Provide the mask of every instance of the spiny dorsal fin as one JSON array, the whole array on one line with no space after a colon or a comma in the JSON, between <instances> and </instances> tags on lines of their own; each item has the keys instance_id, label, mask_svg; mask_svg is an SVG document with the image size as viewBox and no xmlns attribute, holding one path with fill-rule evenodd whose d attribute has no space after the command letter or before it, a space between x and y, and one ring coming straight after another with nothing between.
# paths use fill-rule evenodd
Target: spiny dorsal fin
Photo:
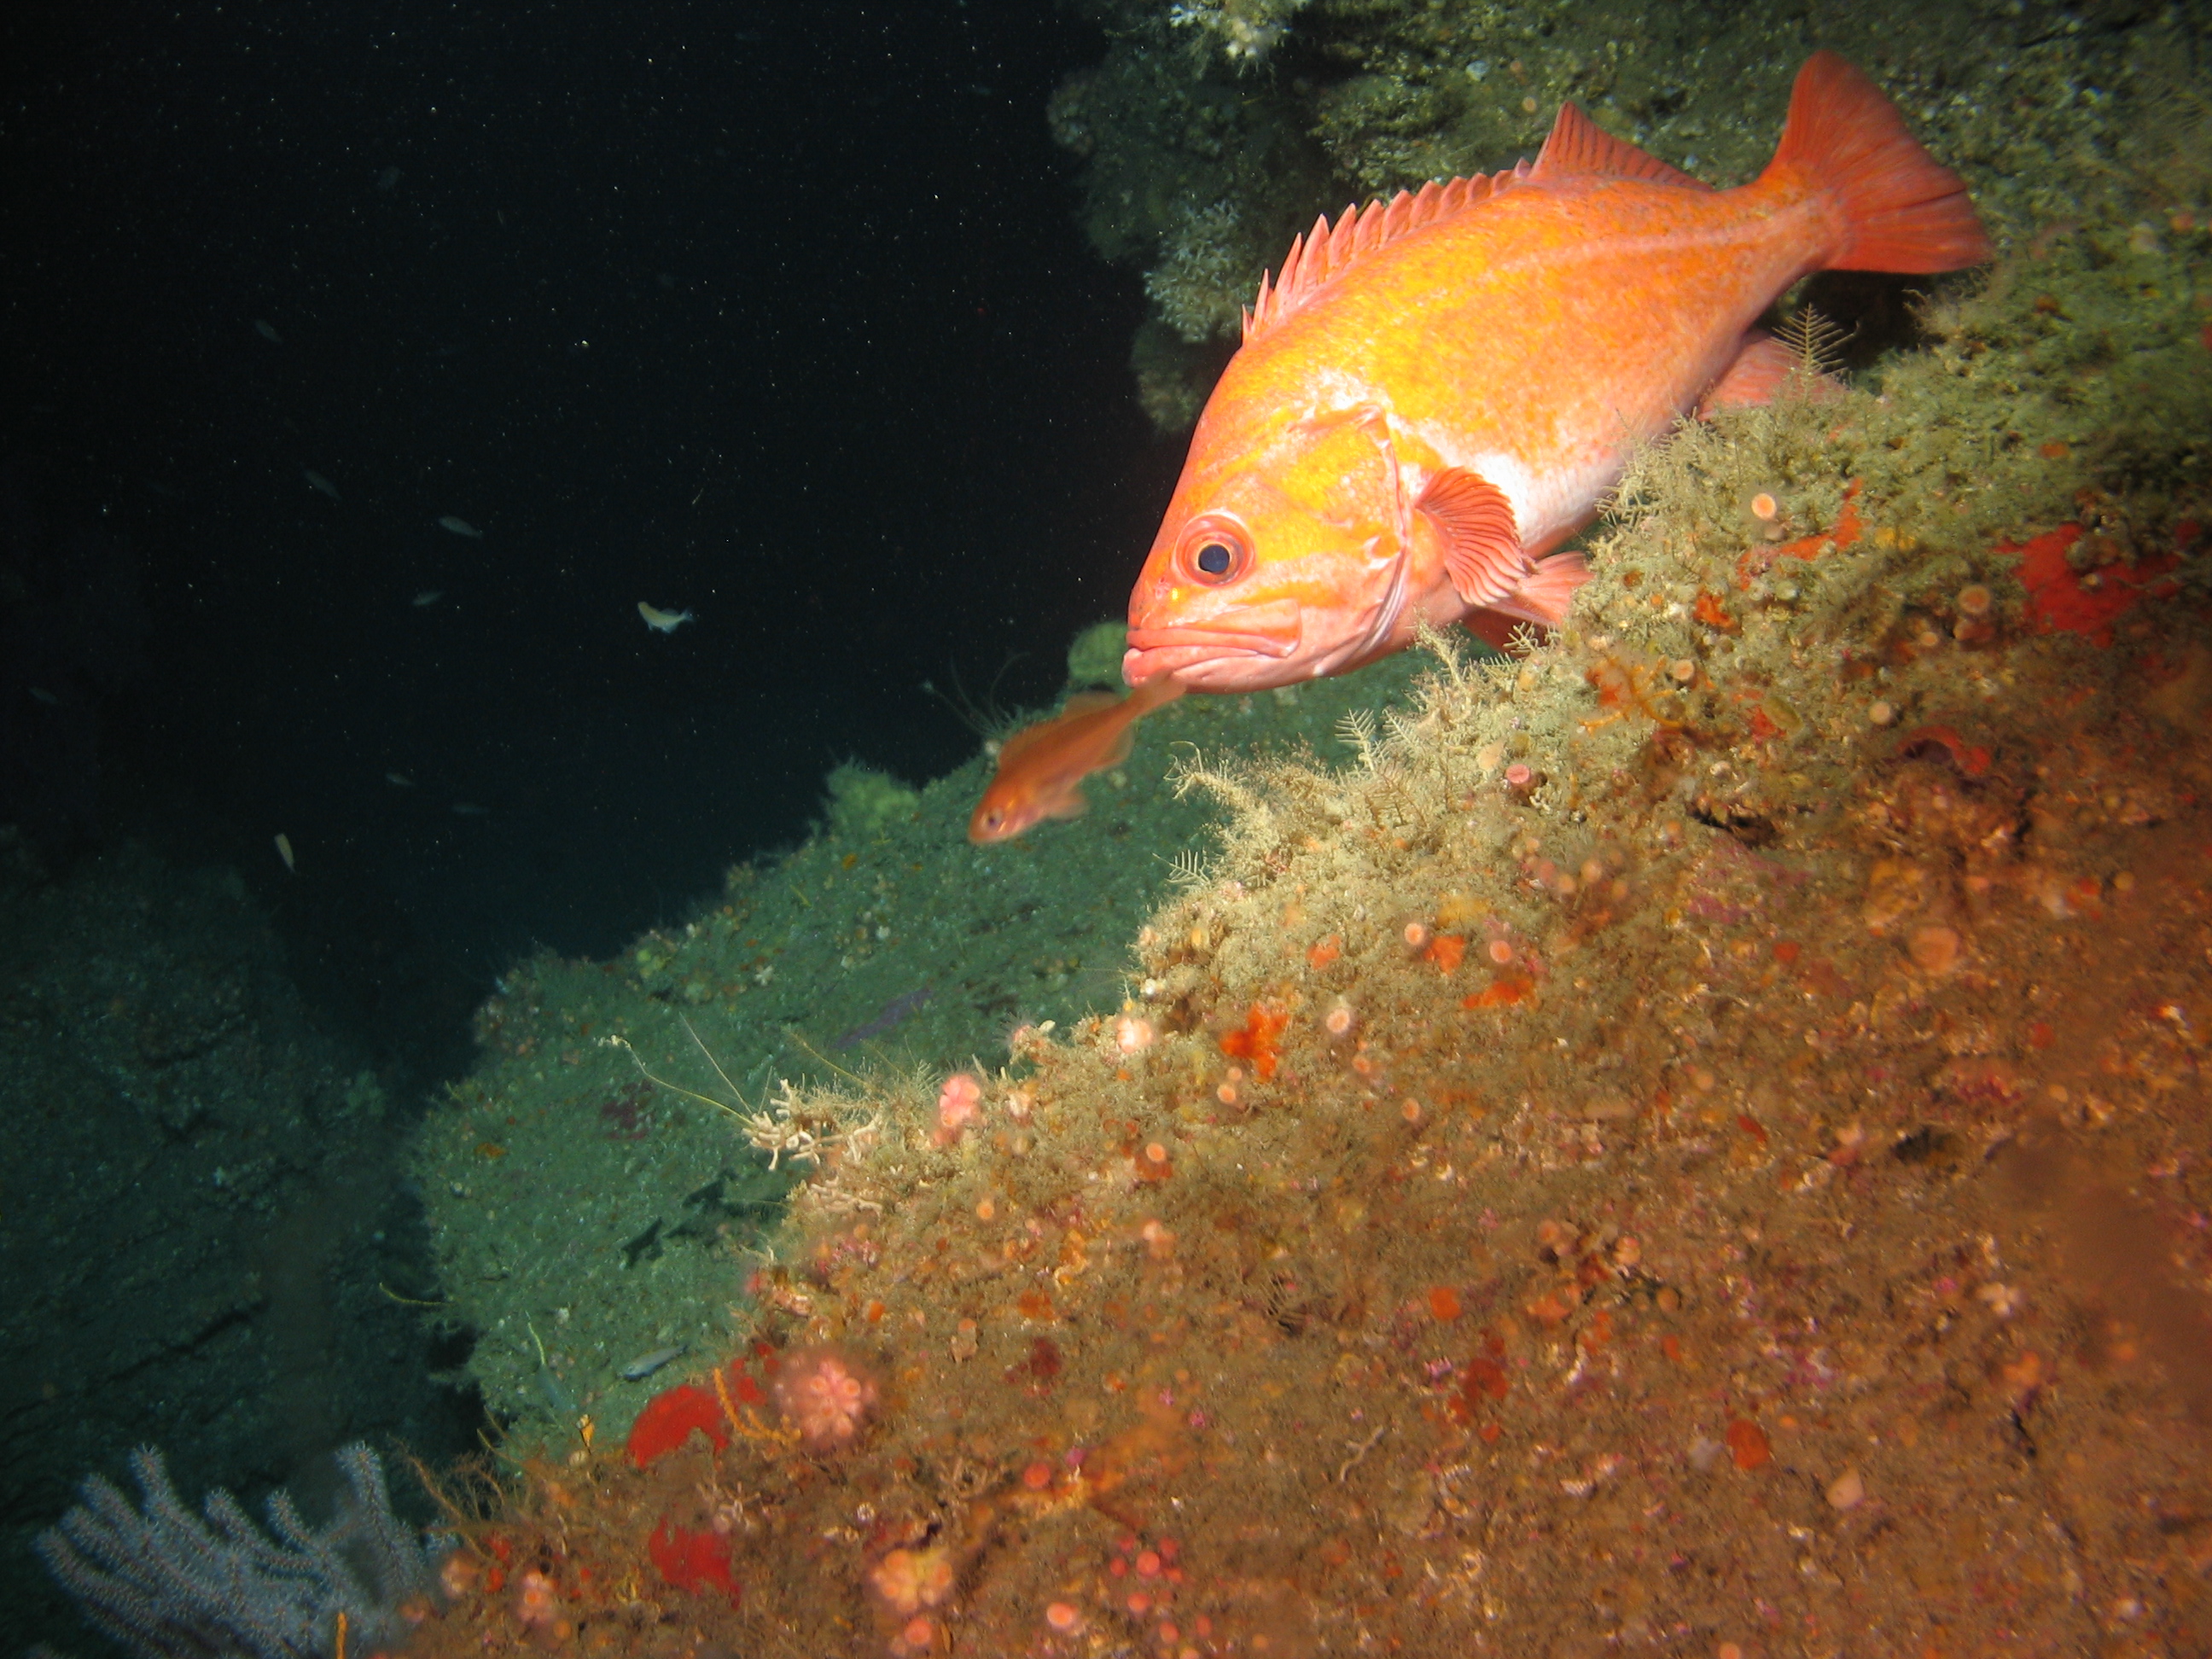
<instances>
[{"instance_id":1,"label":"spiny dorsal fin","mask_svg":"<svg viewBox=\"0 0 2212 1659\"><path fill-rule=\"evenodd\" d=\"M1060 718L1065 720L1079 716L1119 707L1127 698L1112 691L1103 690L1079 691L1067 698L1060 712Z\"/></svg>"},{"instance_id":2,"label":"spiny dorsal fin","mask_svg":"<svg viewBox=\"0 0 2212 1659\"><path fill-rule=\"evenodd\" d=\"M1273 282L1264 275L1254 305L1244 313L1243 337L1248 343L1304 306L1316 292L1361 257L1404 235L1487 199L1496 190L1526 176L1526 163L1501 173L1425 184L1418 192L1401 191L1387 202L1374 200L1363 208L1347 206L1332 229L1326 214L1317 218L1310 234L1295 239Z\"/></svg>"},{"instance_id":3,"label":"spiny dorsal fin","mask_svg":"<svg viewBox=\"0 0 2212 1659\"><path fill-rule=\"evenodd\" d=\"M1243 337L1248 343L1297 311L1358 258L1404 235L1486 200L1500 189L1522 182L1543 183L1599 174L1708 189L1711 188L1629 143L1607 133L1573 104L1565 104L1535 163L1522 162L1499 173L1430 183L1363 208L1347 206L1332 228L1326 214L1317 217L1311 232L1294 240L1278 274L1263 277L1254 303L1244 313Z\"/></svg>"},{"instance_id":4,"label":"spiny dorsal fin","mask_svg":"<svg viewBox=\"0 0 2212 1659\"><path fill-rule=\"evenodd\" d=\"M1061 710L1056 714L1034 723L1008 736L1001 744L996 757L1001 769L1047 738L1058 735L1081 717L1116 707L1125 700L1107 690L1087 690L1069 697Z\"/></svg>"},{"instance_id":5,"label":"spiny dorsal fin","mask_svg":"<svg viewBox=\"0 0 2212 1659\"><path fill-rule=\"evenodd\" d=\"M1628 142L1606 132L1575 105L1562 104L1554 125L1529 175L1534 182L1559 182L1571 178L1604 175L1710 189L1707 185Z\"/></svg>"}]
</instances>

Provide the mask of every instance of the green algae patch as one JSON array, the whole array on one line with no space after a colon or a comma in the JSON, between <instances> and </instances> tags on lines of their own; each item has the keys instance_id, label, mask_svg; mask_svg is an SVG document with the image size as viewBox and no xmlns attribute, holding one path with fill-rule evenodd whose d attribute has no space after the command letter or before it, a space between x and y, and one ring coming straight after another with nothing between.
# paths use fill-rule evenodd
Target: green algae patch
<instances>
[{"instance_id":1,"label":"green algae patch","mask_svg":"<svg viewBox=\"0 0 2212 1659\"><path fill-rule=\"evenodd\" d=\"M880 834L896 823L911 818L921 807L920 793L888 775L854 762L834 769L825 781L827 820L833 834L861 839Z\"/></svg>"},{"instance_id":2,"label":"green algae patch","mask_svg":"<svg viewBox=\"0 0 2212 1659\"><path fill-rule=\"evenodd\" d=\"M721 1352L754 1312L743 1283L793 1170L746 1140L743 1120L763 1109L779 1079L860 1079L1002 1060L1015 1031L1066 1029L1087 1015L1118 1010L1134 987L1127 944L1176 880L1203 868L1220 811L1210 798L1177 790L1176 757L1345 752L1334 729L1347 712L1402 701L1417 674L1403 659L1346 679L1248 698L1184 701L1143 723L1130 761L1086 785L1093 809L1085 818L983 849L965 841L966 820L990 773L988 756L919 790L857 765L833 771L822 831L787 859L732 868L720 898L604 963L540 957L515 966L476 1017L484 1060L427 1125L416 1157L444 1276L445 1318L477 1337L466 1370L520 1444L569 1444L582 1415L617 1438L666 1374L623 1375L671 1346L693 1368ZM1071 654L1071 674L1104 662L1098 629Z\"/></svg>"},{"instance_id":3,"label":"green algae patch","mask_svg":"<svg viewBox=\"0 0 2212 1659\"><path fill-rule=\"evenodd\" d=\"M1073 690L1099 686L1121 688L1121 665L1126 648L1127 626L1119 620L1100 623L1082 631L1071 644L1067 654L1068 684Z\"/></svg>"}]
</instances>

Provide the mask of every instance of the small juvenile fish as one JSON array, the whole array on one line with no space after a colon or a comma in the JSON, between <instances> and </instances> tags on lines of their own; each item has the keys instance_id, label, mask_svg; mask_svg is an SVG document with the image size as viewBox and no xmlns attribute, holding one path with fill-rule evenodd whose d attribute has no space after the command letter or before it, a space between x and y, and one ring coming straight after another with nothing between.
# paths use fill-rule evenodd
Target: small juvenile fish
<instances>
[{"instance_id":1,"label":"small juvenile fish","mask_svg":"<svg viewBox=\"0 0 2212 1659\"><path fill-rule=\"evenodd\" d=\"M1085 692L1071 698L1060 714L1013 733L1000 747L997 773L972 815L968 838L978 845L1005 841L1043 820L1073 818L1088 809L1080 785L1085 777L1126 760L1133 743L1133 726L1139 719L1182 696L1187 688L1173 675L1158 675L1124 699L1106 692Z\"/></svg>"},{"instance_id":2,"label":"small juvenile fish","mask_svg":"<svg viewBox=\"0 0 2212 1659\"><path fill-rule=\"evenodd\" d=\"M466 520L454 515L443 515L438 520L439 525L451 532L468 538L483 539L483 533Z\"/></svg>"},{"instance_id":3,"label":"small juvenile fish","mask_svg":"<svg viewBox=\"0 0 2212 1659\"><path fill-rule=\"evenodd\" d=\"M1259 290L1243 337L1200 419L1184 470L1131 599L1124 678L1137 686L1172 673L1201 692L1253 691L1349 671L1413 643L1422 626L1510 617L1558 627L1587 573L1581 555L1557 550L1591 520L1635 450L1703 403L1743 401L1772 390L1780 345L1753 325L1799 278L1824 269L1929 274L1978 264L1991 252L1961 179L1928 155L1878 86L1832 52L1821 52L1799 74L1775 158L1752 184L1716 191L1613 136L1569 104L1533 166L1425 187L1317 222Z\"/></svg>"},{"instance_id":4,"label":"small juvenile fish","mask_svg":"<svg viewBox=\"0 0 2212 1659\"><path fill-rule=\"evenodd\" d=\"M46 706L57 708L62 705L63 700L59 696L42 687L33 685L27 687L30 696L36 701Z\"/></svg>"},{"instance_id":5,"label":"small juvenile fish","mask_svg":"<svg viewBox=\"0 0 2212 1659\"><path fill-rule=\"evenodd\" d=\"M264 319L256 319L253 325L258 334L265 340L272 343L282 343L282 337L272 325Z\"/></svg>"},{"instance_id":6,"label":"small juvenile fish","mask_svg":"<svg viewBox=\"0 0 2212 1659\"><path fill-rule=\"evenodd\" d=\"M681 1345L662 1347L629 1361L620 1368L618 1374L624 1381L638 1381L650 1376L682 1356L684 1351Z\"/></svg>"},{"instance_id":7,"label":"small juvenile fish","mask_svg":"<svg viewBox=\"0 0 2212 1659\"><path fill-rule=\"evenodd\" d=\"M451 810L455 815L469 817L489 816L489 809L480 805L464 801L453 803Z\"/></svg>"},{"instance_id":8,"label":"small juvenile fish","mask_svg":"<svg viewBox=\"0 0 2212 1659\"><path fill-rule=\"evenodd\" d=\"M305 470L303 475L306 481L311 487L335 501L342 500L339 494L331 479L313 470Z\"/></svg>"},{"instance_id":9,"label":"small juvenile fish","mask_svg":"<svg viewBox=\"0 0 2212 1659\"><path fill-rule=\"evenodd\" d=\"M422 590L415 596L411 603L416 608L424 608L436 604L443 596L443 590Z\"/></svg>"},{"instance_id":10,"label":"small juvenile fish","mask_svg":"<svg viewBox=\"0 0 2212 1659\"><path fill-rule=\"evenodd\" d=\"M289 873L296 873L295 853L287 834L279 831L274 837L274 846Z\"/></svg>"},{"instance_id":11,"label":"small juvenile fish","mask_svg":"<svg viewBox=\"0 0 2212 1659\"><path fill-rule=\"evenodd\" d=\"M637 607L639 613L650 629L664 633L671 633L682 624L694 621L693 613L687 609L680 611L672 612L659 609L644 601L640 601Z\"/></svg>"},{"instance_id":12,"label":"small juvenile fish","mask_svg":"<svg viewBox=\"0 0 2212 1659\"><path fill-rule=\"evenodd\" d=\"M875 1018L834 1039L831 1046L839 1049L849 1048L862 1042L893 1029L932 998L934 987L925 985L890 999Z\"/></svg>"},{"instance_id":13,"label":"small juvenile fish","mask_svg":"<svg viewBox=\"0 0 2212 1659\"><path fill-rule=\"evenodd\" d=\"M394 787L404 788L415 787L413 780L398 771L389 771L385 775L386 781Z\"/></svg>"}]
</instances>

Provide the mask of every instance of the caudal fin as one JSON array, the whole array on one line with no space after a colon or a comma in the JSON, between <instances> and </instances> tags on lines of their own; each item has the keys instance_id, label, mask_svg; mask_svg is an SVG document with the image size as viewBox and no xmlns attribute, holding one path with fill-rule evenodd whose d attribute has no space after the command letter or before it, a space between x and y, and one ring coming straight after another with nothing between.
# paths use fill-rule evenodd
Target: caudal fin
<instances>
[{"instance_id":1,"label":"caudal fin","mask_svg":"<svg viewBox=\"0 0 2212 1659\"><path fill-rule=\"evenodd\" d=\"M1923 274L1961 268L1989 258L1992 249L1960 177L1935 161L1908 130L1898 108L1871 79L1836 54L1823 51L1810 58L1797 76L1781 142L1764 178L1792 173L1832 198L1840 222L1841 244L1825 263L1831 269Z\"/></svg>"}]
</instances>

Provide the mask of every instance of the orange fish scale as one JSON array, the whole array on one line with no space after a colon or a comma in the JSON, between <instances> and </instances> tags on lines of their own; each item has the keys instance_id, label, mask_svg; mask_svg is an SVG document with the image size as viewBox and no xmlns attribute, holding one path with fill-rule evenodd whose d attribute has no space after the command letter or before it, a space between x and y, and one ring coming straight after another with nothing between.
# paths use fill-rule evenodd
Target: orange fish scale
<instances>
[{"instance_id":1,"label":"orange fish scale","mask_svg":"<svg viewBox=\"0 0 2212 1659\"><path fill-rule=\"evenodd\" d=\"M1300 406L1292 386L1330 362L1335 381L1365 380L1412 431L1431 422L1493 445L1535 469L1585 462L1621 448L1625 428L1640 437L1658 430L1727 364L1742 331L1796 273L1816 262L1826 229L1813 198L1784 187L1721 191L1607 177L1534 188L1507 175L1503 188L1455 192L1436 186L1346 216L1294 245L1281 282L1255 312L1247 344L1225 373L1216 405L1252 399L1279 414ZM1372 244L1360 246L1369 220L1380 222Z\"/></svg>"}]
</instances>

